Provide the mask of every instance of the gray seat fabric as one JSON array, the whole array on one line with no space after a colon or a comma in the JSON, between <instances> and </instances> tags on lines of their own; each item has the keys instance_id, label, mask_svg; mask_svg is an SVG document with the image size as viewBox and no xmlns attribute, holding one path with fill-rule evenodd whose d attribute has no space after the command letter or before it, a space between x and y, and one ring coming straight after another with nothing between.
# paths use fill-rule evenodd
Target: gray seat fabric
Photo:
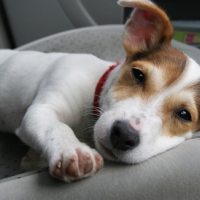
<instances>
[{"instance_id":1,"label":"gray seat fabric","mask_svg":"<svg viewBox=\"0 0 200 200\"><path fill-rule=\"evenodd\" d=\"M197 133L197 137L189 140L177 147L164 153L154 157L138 165L128 165L116 163L106 162L104 168L93 177L78 182L67 184L51 178L47 171L36 174L30 173L19 179L11 178L4 182L0 183L0 199L90 199L118 199L157 200L161 200L170 199L168 200L200 199L200 161L199 157L200 153L200 139ZM29 44L18 49L21 50L37 50L47 52L53 51L83 53L92 53L103 59L112 61L124 59L125 53L123 49L122 42L123 26L118 25L114 26L104 26L79 29L61 33L43 39ZM173 41L173 46L192 57L200 63L200 52L199 50L183 44Z\"/></svg>"},{"instance_id":2,"label":"gray seat fabric","mask_svg":"<svg viewBox=\"0 0 200 200\"><path fill-rule=\"evenodd\" d=\"M14 135L10 134L6 134L0 133L0 184L5 178L9 177L19 174L20 169L20 165L22 157L26 155L24 154L28 151L29 147L28 147L20 141L21 140Z\"/></svg>"},{"instance_id":3,"label":"gray seat fabric","mask_svg":"<svg viewBox=\"0 0 200 200\"><path fill-rule=\"evenodd\" d=\"M151 159L139 165L127 165L110 163L106 163L104 168L92 177L81 181L68 184L62 182L54 179L49 176L48 172L43 172L39 174L32 175L19 179L0 184L0 199L49 199L61 199L74 200L78 199L85 200L113 200L129 200L133 199L140 200L200 200L200 194L199 188L200 180L200 161L199 157L200 147L200 139L193 139L184 143L180 146L172 150Z\"/></svg>"}]
</instances>

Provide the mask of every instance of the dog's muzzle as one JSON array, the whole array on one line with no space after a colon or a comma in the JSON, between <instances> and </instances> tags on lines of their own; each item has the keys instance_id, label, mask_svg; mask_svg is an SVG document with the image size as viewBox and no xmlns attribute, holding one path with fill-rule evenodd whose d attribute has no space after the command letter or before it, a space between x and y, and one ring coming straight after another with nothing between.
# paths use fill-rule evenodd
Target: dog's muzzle
<instances>
[{"instance_id":1,"label":"dog's muzzle","mask_svg":"<svg viewBox=\"0 0 200 200\"><path fill-rule=\"evenodd\" d=\"M137 146L138 146L140 140L139 133L139 132L132 127L127 121L115 121L112 126L110 130L110 139L113 149L122 151L126 151L131 150Z\"/></svg>"}]
</instances>

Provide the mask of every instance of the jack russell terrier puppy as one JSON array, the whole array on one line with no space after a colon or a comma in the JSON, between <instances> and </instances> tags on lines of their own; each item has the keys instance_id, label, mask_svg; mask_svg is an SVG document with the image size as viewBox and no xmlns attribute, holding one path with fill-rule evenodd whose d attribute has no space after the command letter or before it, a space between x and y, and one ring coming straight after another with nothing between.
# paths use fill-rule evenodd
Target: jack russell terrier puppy
<instances>
[{"instance_id":1,"label":"jack russell terrier puppy","mask_svg":"<svg viewBox=\"0 0 200 200\"><path fill-rule=\"evenodd\" d=\"M14 132L21 140L32 148L22 162L22 168L27 169L32 165L48 165L50 173L53 177L69 182L83 179L96 173L103 165L102 155L107 160L129 163L139 163L178 145L187 139L191 138L193 133L200 129L199 117L200 105L200 67L194 60L181 52L171 47L171 42L173 35L173 28L168 17L164 11L148 0L121 0L117 2L122 6L135 8L126 24L123 39L123 44L126 51L126 58L124 63L113 63L102 60L92 55L83 54L47 53L28 51L21 52L13 50L0 50L0 130L6 132ZM77 139L82 133L91 118L92 111L98 118L94 126L94 140L97 151L91 148ZM34 151L40 152L38 158Z\"/></svg>"}]
</instances>

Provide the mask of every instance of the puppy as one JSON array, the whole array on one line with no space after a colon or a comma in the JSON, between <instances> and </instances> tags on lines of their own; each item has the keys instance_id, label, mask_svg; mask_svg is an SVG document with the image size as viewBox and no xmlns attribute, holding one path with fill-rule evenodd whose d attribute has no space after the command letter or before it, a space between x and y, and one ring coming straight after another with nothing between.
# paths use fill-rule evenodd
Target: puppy
<instances>
[{"instance_id":1,"label":"puppy","mask_svg":"<svg viewBox=\"0 0 200 200\"><path fill-rule=\"evenodd\" d=\"M104 61L92 55L67 54L62 53L21 52L9 50L0 50L0 127L1 131L13 132L24 142L32 148L22 162L25 171L31 166L48 165L50 174L54 177L67 182L79 180L94 174L104 165L101 155L108 160L130 163L139 163L178 145L187 139L191 138L193 133L199 130L200 88L200 69L198 64L186 55L170 46L173 35L173 28L165 12L150 1L146 0L122 0L118 2L121 6L135 8L130 18L126 24L123 39L123 44L126 51L125 62L120 64ZM97 118L94 128L94 140L98 152L76 138L81 136L91 120L92 111ZM39 152L39 157L35 152Z\"/></svg>"}]
</instances>

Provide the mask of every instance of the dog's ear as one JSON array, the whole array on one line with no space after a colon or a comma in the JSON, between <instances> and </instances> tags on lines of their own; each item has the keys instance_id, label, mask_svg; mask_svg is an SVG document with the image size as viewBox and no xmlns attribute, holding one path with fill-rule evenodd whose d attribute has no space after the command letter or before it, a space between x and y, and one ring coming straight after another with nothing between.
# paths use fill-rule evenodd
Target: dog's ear
<instances>
[{"instance_id":1,"label":"dog's ear","mask_svg":"<svg viewBox=\"0 0 200 200\"><path fill-rule=\"evenodd\" d=\"M170 46L173 35L173 28L170 22L169 18L163 10L150 1L146 0L118 0L118 4L122 6L127 7L135 8L125 26L124 39L123 44L124 42L124 47L128 55L129 54L136 54L134 53L145 51L154 47L159 44L166 44Z\"/></svg>"}]
</instances>

